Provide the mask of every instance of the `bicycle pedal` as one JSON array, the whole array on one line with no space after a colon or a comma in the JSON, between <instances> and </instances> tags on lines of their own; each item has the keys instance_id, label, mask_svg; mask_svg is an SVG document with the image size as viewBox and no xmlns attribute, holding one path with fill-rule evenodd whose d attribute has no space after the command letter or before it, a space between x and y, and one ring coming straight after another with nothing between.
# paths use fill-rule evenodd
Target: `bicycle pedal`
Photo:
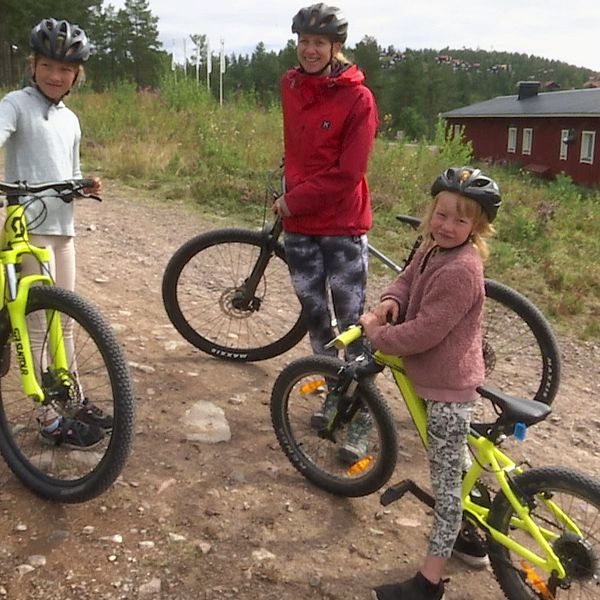
<instances>
[{"instance_id":1,"label":"bicycle pedal","mask_svg":"<svg viewBox=\"0 0 600 600\"><path fill-rule=\"evenodd\" d=\"M427 492L418 486L414 481L408 479L400 482L387 489L380 497L380 504L386 506L402 498L407 492L411 493L419 500L431 508L433 508L435 504L434 498Z\"/></svg>"}]
</instances>

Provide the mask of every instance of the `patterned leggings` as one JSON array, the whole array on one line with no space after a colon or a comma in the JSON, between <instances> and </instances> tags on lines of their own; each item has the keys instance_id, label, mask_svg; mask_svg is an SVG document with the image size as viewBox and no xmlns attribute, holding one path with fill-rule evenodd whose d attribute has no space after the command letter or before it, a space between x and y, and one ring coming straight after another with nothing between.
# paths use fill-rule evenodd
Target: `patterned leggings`
<instances>
[{"instance_id":1,"label":"patterned leggings","mask_svg":"<svg viewBox=\"0 0 600 600\"><path fill-rule=\"evenodd\" d=\"M314 236L285 232L284 242L292 283L299 299L308 316L308 329L312 348L315 354L327 354L335 356L338 352L334 349L327 350L323 347L336 335L332 326L332 311L340 331L357 322L364 309L368 262L368 249L367 236ZM362 351L362 345L358 343L348 348L348 358L352 359Z\"/></svg>"},{"instance_id":2,"label":"patterned leggings","mask_svg":"<svg viewBox=\"0 0 600 600\"><path fill-rule=\"evenodd\" d=\"M467 455L466 439L469 431L472 403L439 402L426 400L428 418L427 427L429 446L428 452L431 480L435 501L434 520L429 542L428 555L449 558L462 523L462 506L461 497L462 477Z\"/></svg>"}]
</instances>

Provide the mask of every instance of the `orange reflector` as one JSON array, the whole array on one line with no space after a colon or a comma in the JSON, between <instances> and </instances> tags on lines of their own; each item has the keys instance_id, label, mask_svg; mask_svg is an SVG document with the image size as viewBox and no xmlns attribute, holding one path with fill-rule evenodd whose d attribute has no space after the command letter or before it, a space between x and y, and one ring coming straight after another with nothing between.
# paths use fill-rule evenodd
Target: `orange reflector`
<instances>
[{"instance_id":1,"label":"orange reflector","mask_svg":"<svg viewBox=\"0 0 600 600\"><path fill-rule=\"evenodd\" d=\"M374 458L372 455L368 455L351 465L347 470L347 474L350 476L355 476L360 474L368 468L374 460Z\"/></svg>"},{"instance_id":2,"label":"orange reflector","mask_svg":"<svg viewBox=\"0 0 600 600\"><path fill-rule=\"evenodd\" d=\"M300 394L308 394L313 392L326 385L325 379L319 379L303 384L299 389Z\"/></svg>"},{"instance_id":3,"label":"orange reflector","mask_svg":"<svg viewBox=\"0 0 600 600\"><path fill-rule=\"evenodd\" d=\"M546 600L555 600L555 596L551 593L546 584L539 576L533 567L526 562L522 560L521 567L526 575L527 582Z\"/></svg>"}]
</instances>

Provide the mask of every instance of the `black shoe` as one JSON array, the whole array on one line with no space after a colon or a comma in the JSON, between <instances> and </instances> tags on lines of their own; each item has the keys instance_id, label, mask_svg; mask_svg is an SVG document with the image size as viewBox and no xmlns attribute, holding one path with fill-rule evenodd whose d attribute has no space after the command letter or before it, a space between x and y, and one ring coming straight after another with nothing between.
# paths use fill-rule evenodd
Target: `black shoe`
<instances>
[{"instance_id":1,"label":"black shoe","mask_svg":"<svg viewBox=\"0 0 600 600\"><path fill-rule=\"evenodd\" d=\"M486 543L479 535L471 525L465 525L461 530L454 545L452 555L461 560L468 565L475 568L483 568L489 565L489 561Z\"/></svg>"},{"instance_id":2,"label":"black shoe","mask_svg":"<svg viewBox=\"0 0 600 600\"><path fill-rule=\"evenodd\" d=\"M39 433L43 443L59 446L70 449L87 450L94 448L104 440L104 433L101 429L94 425L89 425L81 421L64 417L61 417L61 421L57 428L49 432L42 428Z\"/></svg>"},{"instance_id":3,"label":"black shoe","mask_svg":"<svg viewBox=\"0 0 600 600\"><path fill-rule=\"evenodd\" d=\"M98 407L92 403L86 398L74 415L74 419L81 421L89 425L93 425L107 432L111 432L113 425L113 417L110 415L105 413Z\"/></svg>"},{"instance_id":4,"label":"black shoe","mask_svg":"<svg viewBox=\"0 0 600 600\"><path fill-rule=\"evenodd\" d=\"M371 593L373 600L442 600L444 596L444 581L442 580L436 585L425 578L419 570L413 578L402 583L385 585L374 588Z\"/></svg>"}]
</instances>

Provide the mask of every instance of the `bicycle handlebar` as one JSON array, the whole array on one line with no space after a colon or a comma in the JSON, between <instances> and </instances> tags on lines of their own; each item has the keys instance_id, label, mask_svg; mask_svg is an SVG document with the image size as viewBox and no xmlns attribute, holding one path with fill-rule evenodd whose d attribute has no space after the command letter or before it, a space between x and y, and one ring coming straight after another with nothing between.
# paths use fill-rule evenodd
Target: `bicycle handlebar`
<instances>
[{"instance_id":1,"label":"bicycle handlebar","mask_svg":"<svg viewBox=\"0 0 600 600\"><path fill-rule=\"evenodd\" d=\"M334 346L338 349L343 349L347 347L352 343L359 339L363 333L363 329L361 325L352 325L342 332L332 340L325 345L325 348L330 348Z\"/></svg>"},{"instance_id":2,"label":"bicycle handlebar","mask_svg":"<svg viewBox=\"0 0 600 600\"><path fill-rule=\"evenodd\" d=\"M87 188L95 187L95 183L94 179L84 178L82 179L75 179L43 183L39 184L29 184L25 181L20 181L11 183L0 181L0 192L4 194L17 195L32 194L36 194L46 190L53 189L58 192L67 190L72 191L78 191Z\"/></svg>"}]
</instances>

